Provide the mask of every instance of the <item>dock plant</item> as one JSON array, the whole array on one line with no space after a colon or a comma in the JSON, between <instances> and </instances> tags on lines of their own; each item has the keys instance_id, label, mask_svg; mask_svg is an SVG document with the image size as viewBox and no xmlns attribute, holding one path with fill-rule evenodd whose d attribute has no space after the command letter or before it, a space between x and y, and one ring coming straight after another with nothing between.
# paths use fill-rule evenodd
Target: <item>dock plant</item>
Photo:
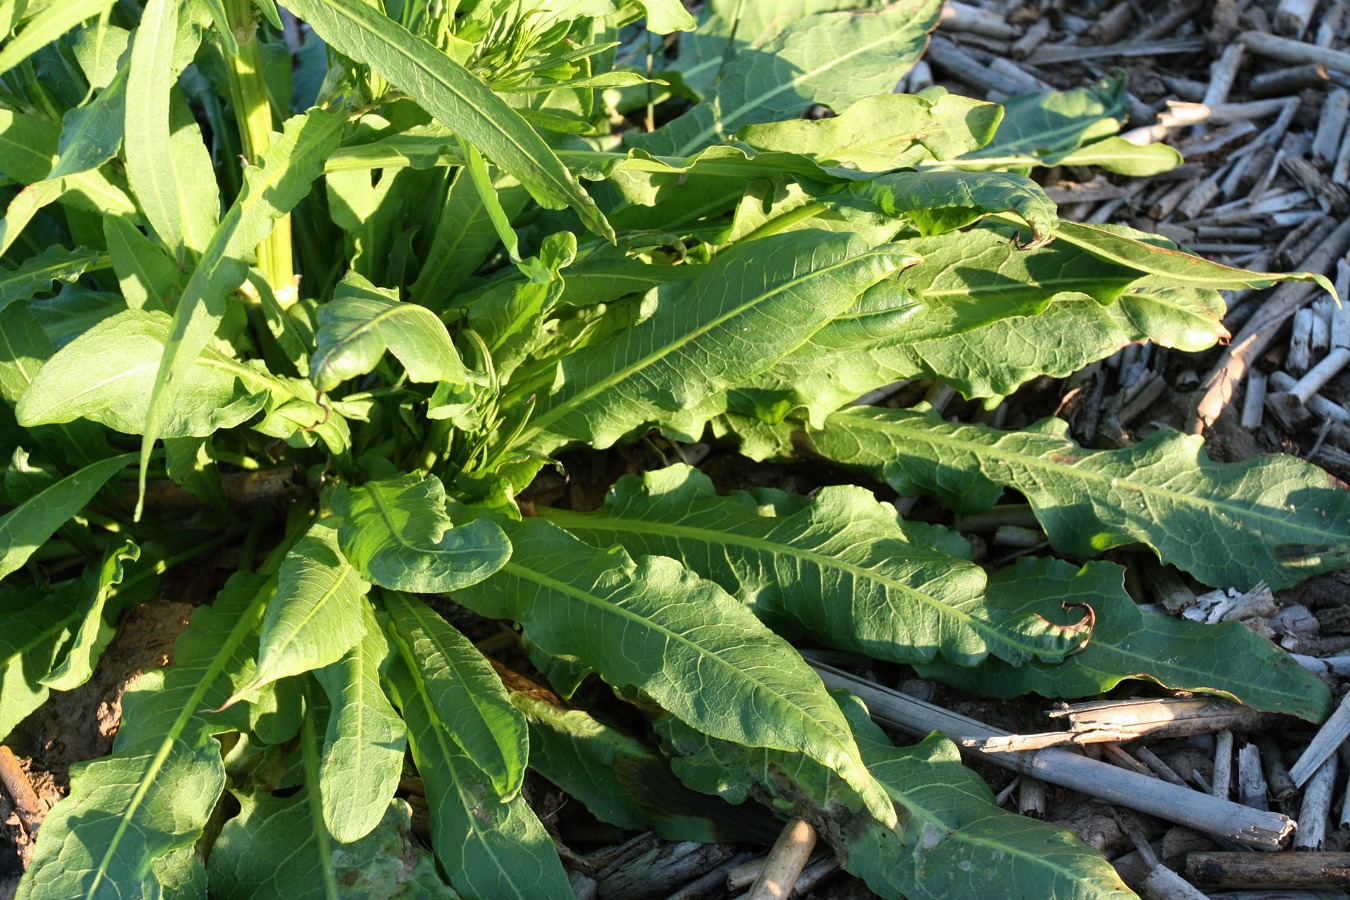
<instances>
[{"instance_id":1,"label":"dock plant","mask_svg":"<svg viewBox=\"0 0 1350 900\"><path fill-rule=\"evenodd\" d=\"M1065 377L1133 342L1199 352L1226 338L1222 292L1315 277L1234 270L1132 228L1064 221L1038 180L1055 165L1139 178L1176 166L1176 151L1121 140L1127 98L1122 77L994 104L935 89L894 94L938 22L938 0L707 0L694 15L672 0L288 0L17 0L0 8L0 445L5 461L0 546L0 740L92 673L127 608L193 583L195 610L166 667L143 673L125 694L112 754L72 767L68 796L47 815L18 897L570 897L556 844L527 790L530 769L615 828L681 840L763 840L788 816L813 823L848 869L882 896L1130 896L1103 856L1054 826L1005 813L943 735L898 747L853 696L828 691L801 651L819 647L997 696L1095 697L1126 678L1214 694L1317 723L1329 712L1329 691L1275 646L1236 624L1206 627L1142 608L1125 590L1126 569L1150 558L1212 588L1282 588L1346 564L1350 501L1323 471L1289 457L1213 463L1200 437L1164 430L1123 449L1081 447L1054 417L1017 431L944 419L937 409L855 406L857 398L895 382L926 378L993 406L1031 380ZM894 497L926 496L962 516L1024 502L1046 536L1040 550L1002 565L978 562L961 533L898 513ZM683 455L698 441L739 449L747 466L792 459L835 474L817 493L726 489ZM617 479L599 510L535 502L530 487L637 442L650 462ZM410 833L409 783L424 799L430 848Z\"/></svg>"}]
</instances>

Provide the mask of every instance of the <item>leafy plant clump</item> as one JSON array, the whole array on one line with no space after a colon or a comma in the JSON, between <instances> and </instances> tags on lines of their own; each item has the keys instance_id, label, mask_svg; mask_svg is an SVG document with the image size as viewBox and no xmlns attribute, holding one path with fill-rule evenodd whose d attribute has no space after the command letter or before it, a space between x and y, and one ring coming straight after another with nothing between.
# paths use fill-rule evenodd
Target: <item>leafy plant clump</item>
<instances>
[{"instance_id":1,"label":"leafy plant clump","mask_svg":"<svg viewBox=\"0 0 1350 900\"><path fill-rule=\"evenodd\" d=\"M1133 147L1115 136L1125 104L1120 80L993 105L931 89L910 97L889 92L923 51L940 3L708 2L697 22L675 0L288 1L313 34L288 49L273 0L0 4L8 40L0 51L0 370L7 511L0 521L0 740L51 696L87 681L123 610L225 546L239 566L176 642L173 664L134 682L112 754L73 769L69 797L48 816L19 897L392 895L541 898L570 895L552 840L521 792L530 766L613 825L697 841L764 833L763 822L707 795L810 820L879 895L1127 896L1105 859L1052 827L1006 814L942 736L897 749L853 698L828 692L795 647L812 643L903 664L978 692L1084 697L1136 676L1318 721L1329 711L1326 688L1246 629L1184 626L1138 608L1124 591L1121 564L1090 557L1137 544L1209 586L1286 586L1344 563L1350 503L1321 471L1288 458L1225 467L1208 461L1198 438L1164 433L1127 450L1084 450L1052 419L1020 433L946 422L932 411L851 407L857 396L904 378L940 378L968 397L998 399L1038 375L1064 376L1137 340L1193 352L1223 339L1221 289L1265 286L1287 277L1225 268L1132 229L1061 222L1033 170L1066 163L1139 176L1176 164L1173 150ZM958 534L906 519L862 486L831 486L810 497L768 490L719 495L706 475L682 462L617 481L600 511L535 508L517 498L565 449L603 449L655 432L671 453L711 432L754 458L818 458L971 514L1019 491L1059 555L988 571ZM518 628L531 664L568 707L515 687L462 631L468 612ZM579 702L592 675L650 720L650 732L630 734ZM425 788L434 857L412 842L399 779L414 770ZM801 118L816 103L837 117Z\"/></svg>"}]
</instances>

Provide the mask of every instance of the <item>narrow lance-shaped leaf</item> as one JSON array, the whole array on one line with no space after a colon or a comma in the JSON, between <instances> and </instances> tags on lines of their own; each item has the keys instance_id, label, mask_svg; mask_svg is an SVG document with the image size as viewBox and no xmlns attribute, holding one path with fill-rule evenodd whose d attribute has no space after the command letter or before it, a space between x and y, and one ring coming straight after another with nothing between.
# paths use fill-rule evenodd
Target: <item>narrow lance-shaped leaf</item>
<instances>
[{"instance_id":1,"label":"narrow lance-shaped leaf","mask_svg":"<svg viewBox=\"0 0 1350 900\"><path fill-rule=\"evenodd\" d=\"M220 745L212 733L240 726L238 712L226 718L204 715L199 710L221 702L246 675L255 649L249 645L275 583L263 576L235 575L211 606L198 608L191 625L175 644L173 668L145 672L123 699L123 720L112 755L72 768L71 794L49 813L33 858L16 895L23 900L64 900L116 896L159 896L159 886L151 869L152 860L176 848L196 842L224 787L225 774Z\"/></svg>"},{"instance_id":2,"label":"narrow lance-shaped leaf","mask_svg":"<svg viewBox=\"0 0 1350 900\"><path fill-rule=\"evenodd\" d=\"M15 571L67 521L88 503L110 478L132 461L134 454L123 454L86 466L19 504L0 518L0 579Z\"/></svg>"},{"instance_id":3,"label":"narrow lance-shaped leaf","mask_svg":"<svg viewBox=\"0 0 1350 900\"><path fill-rule=\"evenodd\" d=\"M788 495L764 492L718 497L708 476L682 465L636 477L624 476L607 495L604 508L592 514L540 508L541 515L597 546L621 545L631 553L672 556L737 597L777 632L789 631L834 646L897 662L931 659L939 653L958 665L975 665L990 654L1016 664L1031 658L1059 659L1082 643L1088 632L1085 622L1058 628L1039 616L992 616L984 604L984 574L978 565L910 542L890 505L879 503L861 487L826 487L812 500L789 503Z\"/></svg>"},{"instance_id":4,"label":"narrow lance-shaped leaf","mask_svg":"<svg viewBox=\"0 0 1350 900\"><path fill-rule=\"evenodd\" d=\"M361 639L365 629L361 609L361 599L371 588L338 550L336 522L320 520L292 547L281 564L276 592L269 602L260 637L257 671L253 679L225 701L228 705L274 680L311 671L336 662Z\"/></svg>"},{"instance_id":5,"label":"narrow lance-shaped leaf","mask_svg":"<svg viewBox=\"0 0 1350 900\"><path fill-rule=\"evenodd\" d=\"M1025 494L1054 547L1064 552L1085 556L1137 541L1207 584L1247 589L1264 580L1276 590L1350 563L1350 493L1338 488L1323 470L1288 456L1227 465L1213 462L1203 453L1201 437L1163 430L1134 446L1117 450L1086 451L1067 437L1067 424L1052 418L1025 432L1002 432L979 425L951 425L931 413L858 407L831 415L824 430L807 438L812 451L849 467L870 472L903 494L928 493L961 512L972 512L991 507L1006 486Z\"/></svg>"},{"instance_id":6,"label":"narrow lance-shaped leaf","mask_svg":"<svg viewBox=\"0 0 1350 900\"><path fill-rule=\"evenodd\" d=\"M82 22L102 14L113 5L114 0L66 0L47 4L28 20L21 31L6 43L0 51L0 74L8 71Z\"/></svg>"},{"instance_id":7,"label":"narrow lance-shaped leaf","mask_svg":"<svg viewBox=\"0 0 1350 900\"><path fill-rule=\"evenodd\" d=\"M123 65L109 84L102 88L98 96L86 106L69 110L63 118L58 160L48 177L55 179L101 166L115 155L122 141L125 117L124 108L129 67Z\"/></svg>"},{"instance_id":8,"label":"narrow lance-shaped leaf","mask_svg":"<svg viewBox=\"0 0 1350 900\"><path fill-rule=\"evenodd\" d=\"M498 570L510 556L512 546L498 525L484 518L456 526L447 514L444 486L435 476L406 475L396 479L369 482L359 487L339 487L333 497L333 509L342 519L337 536L343 553L369 581L386 588L419 593L437 593L461 588L478 581Z\"/></svg>"},{"instance_id":9,"label":"narrow lance-shaped leaf","mask_svg":"<svg viewBox=\"0 0 1350 900\"><path fill-rule=\"evenodd\" d=\"M342 117L316 109L288 120L281 135L273 135L261 164L245 168L244 188L214 233L175 308L171 331L151 392L141 451L140 483L142 496L150 454L185 374L210 339L224 314L227 294L243 282L247 272L246 260L253 249L271 230L275 219L289 212L308 193L312 181L321 174L324 159L337 147L342 125Z\"/></svg>"},{"instance_id":10,"label":"narrow lance-shaped leaf","mask_svg":"<svg viewBox=\"0 0 1350 900\"><path fill-rule=\"evenodd\" d=\"M1168 689L1218 694L1259 709L1293 715L1320 723L1332 709L1327 685L1273 644L1237 622L1208 626L1140 608L1124 589L1124 570L1112 563L1090 562L1081 568L1061 560L1022 558L990 577L988 605L1000 611L1030 613L1063 620L1077 613L1066 605L1087 604L1096 616L1093 638L1080 652L1053 666L1034 662L1016 668L991 659L977 669L963 670L938 661L920 665L921 674L977 694L1005 699L1032 692L1048 697L1072 699L1099 696L1126 679L1148 679Z\"/></svg>"},{"instance_id":11,"label":"narrow lance-shaped leaf","mask_svg":"<svg viewBox=\"0 0 1350 900\"><path fill-rule=\"evenodd\" d=\"M462 752L437 719L432 700L399 658L390 667L389 676L408 727L412 756L424 784L431 822L431 841L437 857L456 889L466 896L531 899L543 897L567 897L571 890L550 836L522 795L503 802L496 794L490 781Z\"/></svg>"},{"instance_id":12,"label":"narrow lance-shaped leaf","mask_svg":"<svg viewBox=\"0 0 1350 900\"><path fill-rule=\"evenodd\" d=\"M438 719L466 757L489 778L498 796L505 801L515 799L521 788L529 752L528 733L524 716L512 705L497 673L471 642L427 605L405 594L392 592L385 595L391 627L407 664L431 701Z\"/></svg>"},{"instance_id":13,"label":"narrow lance-shaped leaf","mask_svg":"<svg viewBox=\"0 0 1350 900\"><path fill-rule=\"evenodd\" d=\"M127 178L147 221L165 244L182 259L184 250L199 254L206 248L219 211L211 201L217 189L195 121L183 117L183 102L174 103L172 91L180 71L190 62L197 40L194 29L179 28L185 5L179 0L148 0L134 36L129 59L126 90L124 150ZM177 129L183 132L181 137L170 137Z\"/></svg>"},{"instance_id":14,"label":"narrow lance-shaped leaf","mask_svg":"<svg viewBox=\"0 0 1350 900\"><path fill-rule=\"evenodd\" d=\"M58 246L52 246L25 260L14 268L0 271L0 310L17 301L26 301L34 297L37 293L49 290L56 281L71 283L91 268L97 268L99 254L81 249L70 251Z\"/></svg>"},{"instance_id":15,"label":"narrow lance-shaped leaf","mask_svg":"<svg viewBox=\"0 0 1350 900\"><path fill-rule=\"evenodd\" d=\"M792 648L714 583L702 580L671 558L648 556L633 559L620 548L603 551L589 547L552 524L536 519L512 526L513 559L493 578L456 593L456 599L481 615L518 621L532 644L551 656L580 661L616 689L641 694L700 731L737 743L799 752L835 770L859 792L875 815L889 822L893 811L859 760L848 730L817 676Z\"/></svg>"},{"instance_id":16,"label":"narrow lance-shaped leaf","mask_svg":"<svg viewBox=\"0 0 1350 900\"><path fill-rule=\"evenodd\" d=\"M86 589L92 588L92 593L82 606L81 614L83 618L61 663L40 679L43 685L58 690L71 690L85 683L91 676L100 656L114 636L114 628L104 619L104 610L113 590L123 579L123 562L138 560L140 548L128 538L116 546L105 555L101 565L96 569L91 568L84 578Z\"/></svg>"},{"instance_id":17,"label":"narrow lance-shaped leaf","mask_svg":"<svg viewBox=\"0 0 1350 900\"><path fill-rule=\"evenodd\" d=\"M908 219L925 237L956 230L990 214L1012 211L1031 227L1030 240L1018 239L1019 249L1029 249L1046 244L1053 238L1059 223L1056 206L1036 183L1021 175L1006 173L960 173L923 171L886 174L871 180L852 183L848 187L848 194L872 206L889 216Z\"/></svg>"},{"instance_id":18,"label":"narrow lance-shaped leaf","mask_svg":"<svg viewBox=\"0 0 1350 900\"><path fill-rule=\"evenodd\" d=\"M335 839L346 844L364 836L378 825L398 785L402 770L407 740L405 724L392 707L381 686L380 668L390 654L390 646L368 600L359 601L365 630L362 639L337 662L316 671L315 676L328 695L331 707L325 738L319 781L324 822Z\"/></svg>"},{"instance_id":19,"label":"narrow lance-shaped leaf","mask_svg":"<svg viewBox=\"0 0 1350 900\"><path fill-rule=\"evenodd\" d=\"M444 324L431 310L413 303L400 303L395 291L378 288L355 272L348 272L335 291L333 299L319 307L316 349L310 364L310 377L318 390L328 392L344 381L373 371L387 349L404 364L410 380L417 382L443 382L462 386L472 375L463 364Z\"/></svg>"},{"instance_id":20,"label":"narrow lance-shaped leaf","mask_svg":"<svg viewBox=\"0 0 1350 900\"><path fill-rule=\"evenodd\" d=\"M494 93L485 82L426 41L407 32L403 27L360 0L292 0L289 7L316 31L324 41L348 57L365 64L403 90L440 121L488 156L496 165L519 180L543 206L570 205L590 230L612 240L613 232L603 215L549 146L519 114Z\"/></svg>"},{"instance_id":21,"label":"narrow lance-shaped leaf","mask_svg":"<svg viewBox=\"0 0 1350 900\"><path fill-rule=\"evenodd\" d=\"M575 439L603 448L643 424L660 423L696 435L706 420L721 411L718 394L728 386L746 380L802 344L815 331L850 306L864 290L916 259L898 245L872 250L850 234L826 236L812 231L775 235L723 253L692 281L666 284L654 291L655 309L642 322L559 362L555 391L539 398L535 413L517 439L517 444L545 453Z\"/></svg>"}]
</instances>

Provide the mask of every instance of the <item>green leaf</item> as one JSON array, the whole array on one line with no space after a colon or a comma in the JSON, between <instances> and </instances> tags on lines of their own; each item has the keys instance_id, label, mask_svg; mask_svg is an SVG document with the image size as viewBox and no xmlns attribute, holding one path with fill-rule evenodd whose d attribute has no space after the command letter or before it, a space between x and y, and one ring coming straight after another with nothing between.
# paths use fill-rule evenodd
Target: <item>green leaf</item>
<instances>
[{"instance_id":1,"label":"green leaf","mask_svg":"<svg viewBox=\"0 0 1350 900\"><path fill-rule=\"evenodd\" d=\"M1123 72L1084 88L1014 96L1003 101L1004 115L993 140L961 161L989 165L1008 166L1055 165L1087 144L1116 134L1127 115L1127 98Z\"/></svg>"},{"instance_id":2,"label":"green leaf","mask_svg":"<svg viewBox=\"0 0 1350 900\"><path fill-rule=\"evenodd\" d=\"M1003 112L998 105L950 94L940 88L918 95L885 93L862 98L832 117L815 120L797 119L746 126L737 131L735 138L758 149L807 154L824 165L852 167L865 172L883 172L913 164L919 154L943 161L974 150L991 140Z\"/></svg>"},{"instance_id":3,"label":"green leaf","mask_svg":"<svg viewBox=\"0 0 1350 900\"><path fill-rule=\"evenodd\" d=\"M148 0L133 40L129 59L126 92L124 149L127 178L147 221L167 247L181 259L185 250L195 254L204 252L217 221L216 185L211 163L197 125L181 98L176 101L172 92L178 75L191 58L199 38L188 20L180 21L181 0Z\"/></svg>"},{"instance_id":4,"label":"green leaf","mask_svg":"<svg viewBox=\"0 0 1350 900\"><path fill-rule=\"evenodd\" d=\"M167 313L126 309L102 321L63 348L44 364L16 406L16 415L24 426L89 419L121 432L134 434L142 430L153 410L158 416L161 437L203 437L251 418L266 403L266 396L239 376L249 374L249 368L211 348L197 356L182 374L180 386L164 406L153 408L153 388L170 336L171 321Z\"/></svg>"},{"instance_id":5,"label":"green leaf","mask_svg":"<svg viewBox=\"0 0 1350 900\"><path fill-rule=\"evenodd\" d=\"M390 656L390 646L368 600L359 602L365 630L363 638L338 661L316 671L315 676L327 694L332 708L328 721L319 776L324 822L335 839L345 844L363 837L379 824L401 778L407 740L406 727L381 688L380 668Z\"/></svg>"},{"instance_id":6,"label":"green leaf","mask_svg":"<svg viewBox=\"0 0 1350 900\"><path fill-rule=\"evenodd\" d=\"M54 179L96 168L111 159L116 153L123 139L124 113L128 66L120 67L114 80L101 90L98 96L88 105L69 110L62 119L62 129L57 162L48 177Z\"/></svg>"},{"instance_id":7,"label":"green leaf","mask_svg":"<svg viewBox=\"0 0 1350 900\"><path fill-rule=\"evenodd\" d=\"M417 382L442 382L461 386L474 377L463 364L445 326L432 311L416 304L399 302L396 291L378 288L354 272L348 272L336 290L333 299L319 307L315 352L310 364L310 377L318 390L328 392L344 381L370 372L378 365L386 349L404 364L410 380Z\"/></svg>"},{"instance_id":8,"label":"green leaf","mask_svg":"<svg viewBox=\"0 0 1350 900\"><path fill-rule=\"evenodd\" d=\"M243 283L254 247L272 230L274 220L288 213L309 191L311 183L321 172L324 159L337 147L342 125L342 117L315 109L287 121L281 135L273 134L261 164L244 168L244 187L212 236L176 307L170 334L149 395L149 406L144 421L140 479L142 496L150 453L162 430L169 410L175 408L175 395L223 318L228 293Z\"/></svg>"},{"instance_id":9,"label":"green leaf","mask_svg":"<svg viewBox=\"0 0 1350 900\"><path fill-rule=\"evenodd\" d=\"M175 261L128 220L119 216L108 216L103 219L105 237L111 262L124 298L129 308L146 308L167 311L173 307L181 289L181 273Z\"/></svg>"},{"instance_id":10,"label":"green leaf","mask_svg":"<svg viewBox=\"0 0 1350 900\"><path fill-rule=\"evenodd\" d=\"M92 267L96 267L99 261L99 255L82 249L71 251L58 246L50 246L13 268L0 271L0 311L14 302L26 301L51 288L54 282L72 283Z\"/></svg>"},{"instance_id":11,"label":"green leaf","mask_svg":"<svg viewBox=\"0 0 1350 900\"><path fill-rule=\"evenodd\" d=\"M1290 457L1260 458L1229 465L1212 462L1204 453L1201 438L1163 429L1133 447L1116 450L1084 450L1067 437L1067 424L1050 418L1024 432L1002 432L979 425L951 425L932 413L859 407L831 415L824 430L808 438L815 453L884 480L902 494L928 493L963 513L991 507L1006 486L1024 493L1056 550L1086 557L1123 544L1144 543L1162 558L1207 584L1247 590L1263 580L1277 590L1346 565L1339 551L1350 545L1350 496L1319 468Z\"/></svg>"},{"instance_id":12,"label":"green leaf","mask_svg":"<svg viewBox=\"0 0 1350 900\"><path fill-rule=\"evenodd\" d=\"M580 800L599 820L630 831L651 830L664 840L712 843L728 841L772 842L775 832L767 816L750 809L742 810L687 788L675 777L665 759L652 747L620 729L603 722L583 710L564 708L553 694L541 688L529 691L512 690L511 701L527 718L530 736L530 767L572 797Z\"/></svg>"},{"instance_id":13,"label":"green leaf","mask_svg":"<svg viewBox=\"0 0 1350 900\"><path fill-rule=\"evenodd\" d=\"M603 510L583 514L541 507L540 514L596 546L622 545L632 556L647 554L673 557L738 598L775 630L899 663L929 660L939 653L958 665L976 665L990 653L1015 665L1030 658L1062 659L1085 639L1085 623L1060 629L1038 616L991 616L984 603L984 574L980 566L910 542L891 506L877 502L866 490L849 486L825 487L811 500L789 505L789 496L767 491L718 497L708 476L686 466L675 466L638 477L625 476L608 492Z\"/></svg>"},{"instance_id":14,"label":"green leaf","mask_svg":"<svg viewBox=\"0 0 1350 900\"><path fill-rule=\"evenodd\" d=\"M27 587L0 591L0 692L5 700L0 706L0 741L4 740L21 721L47 701L50 690L41 680L56 664L61 651L80 621L80 611L88 600L76 581L55 590Z\"/></svg>"},{"instance_id":15,"label":"green leaf","mask_svg":"<svg viewBox=\"0 0 1350 900\"><path fill-rule=\"evenodd\" d=\"M435 593L456 590L481 580L501 568L511 554L511 545L498 525L484 518L456 526L446 512L446 497L442 483L434 475L423 478L409 474L396 479L372 481L358 487L339 487L333 496L333 510L344 519L338 529L338 539L343 553L369 581L386 588L417 593Z\"/></svg>"},{"instance_id":16,"label":"green leaf","mask_svg":"<svg viewBox=\"0 0 1350 900\"><path fill-rule=\"evenodd\" d=\"M993 661L970 671L939 663L921 665L922 674L977 694L1005 699L1032 692L1048 697L1073 698L1099 696L1126 679L1147 679L1171 690L1216 693L1252 707L1321 722L1333 708L1327 685L1273 644L1237 622L1210 626L1140 609L1123 589L1124 570L1111 563L1091 562L1080 568L1065 561L1024 557L990 577L988 604L1006 612L1041 615L1053 620L1076 616L1078 610L1066 608L1084 603L1094 611L1096 623L1091 641L1079 652L1057 665L1029 664L1017 668Z\"/></svg>"},{"instance_id":17,"label":"green leaf","mask_svg":"<svg viewBox=\"0 0 1350 900\"><path fill-rule=\"evenodd\" d=\"M122 454L84 467L24 501L0 517L0 579L15 571L67 521L87 504L107 482L131 461L131 454Z\"/></svg>"},{"instance_id":18,"label":"green leaf","mask_svg":"<svg viewBox=\"0 0 1350 900\"><path fill-rule=\"evenodd\" d=\"M908 219L925 237L959 229L988 214L1012 211L1028 224L1032 232L1030 241L1017 240L1019 249L1028 249L1043 245L1052 239L1059 223L1056 207L1039 186L1024 176L1010 173L900 172L849 185L850 195L873 206L888 216Z\"/></svg>"},{"instance_id":19,"label":"green leaf","mask_svg":"<svg viewBox=\"0 0 1350 900\"><path fill-rule=\"evenodd\" d=\"M1280 274L1255 272L1226 266L1180 250L1170 241L1123 226L1098 225L1064 222L1056 237L1101 259L1157 277L1156 286L1171 287L1191 286L1219 290L1235 290L1266 287L1285 281L1315 282L1325 290L1334 294L1334 287L1326 277L1318 273L1297 272Z\"/></svg>"},{"instance_id":20,"label":"green leaf","mask_svg":"<svg viewBox=\"0 0 1350 900\"><path fill-rule=\"evenodd\" d=\"M495 94L487 84L432 45L359 0L292 0L290 8L316 31L324 41L343 54L365 64L409 94L422 107L486 155L503 171L517 178L538 202L547 207L570 205L590 230L612 241L614 233L595 204L546 143L520 115Z\"/></svg>"},{"instance_id":21,"label":"green leaf","mask_svg":"<svg viewBox=\"0 0 1350 900\"><path fill-rule=\"evenodd\" d=\"M1095 142L1079 149L1062 158L1058 164L1066 166L1092 166L1114 173L1135 177L1149 177L1170 171L1183 164L1184 158L1180 152L1168 144L1154 143L1143 145L1134 144L1122 137L1112 136Z\"/></svg>"},{"instance_id":22,"label":"green leaf","mask_svg":"<svg viewBox=\"0 0 1350 900\"><path fill-rule=\"evenodd\" d=\"M7 41L0 53L0 73L6 72L86 20L104 14L113 4L113 0L64 0L47 4L28 19L19 33Z\"/></svg>"},{"instance_id":23,"label":"green leaf","mask_svg":"<svg viewBox=\"0 0 1350 900\"><path fill-rule=\"evenodd\" d=\"M470 897L520 898L565 897L572 891L551 839L522 795L505 802L498 797L490 781L459 748L438 721L432 701L400 659L395 661L388 673L408 727L413 759L422 777L431 819L431 841L437 857L456 890Z\"/></svg>"},{"instance_id":24,"label":"green leaf","mask_svg":"<svg viewBox=\"0 0 1350 900\"><path fill-rule=\"evenodd\" d=\"M936 733L915 746L895 748L882 731L866 719L866 711L856 699L845 707L867 764L895 800L901 824L893 830L870 825L850 837L847 870L865 879L871 888L884 896L943 899L958 896L1022 898L1028 896L1089 898L1123 900L1134 897L1108 861L1066 829L999 809L987 785L973 772L963 767L956 744Z\"/></svg>"},{"instance_id":25,"label":"green leaf","mask_svg":"<svg viewBox=\"0 0 1350 900\"><path fill-rule=\"evenodd\" d=\"M667 34L678 31L693 31L697 24L693 17L678 0L634 0L644 11L647 30L659 34Z\"/></svg>"},{"instance_id":26,"label":"green leaf","mask_svg":"<svg viewBox=\"0 0 1350 900\"><path fill-rule=\"evenodd\" d=\"M730 742L799 752L839 772L864 797L875 814L884 819L892 811L858 758L848 731L816 675L787 643L760 624L745 608L711 582L700 579L673 559L649 555L633 559L619 547L604 552L587 546L555 525L535 519L512 526L513 559L494 578L456 593L457 600L481 615L519 622L532 644L544 652L593 670L615 689L643 695L696 729Z\"/></svg>"},{"instance_id":27,"label":"green leaf","mask_svg":"<svg viewBox=\"0 0 1350 900\"><path fill-rule=\"evenodd\" d=\"M385 604L394 634L406 662L435 710L436 716L457 746L490 780L497 795L505 802L514 799L520 792L529 755L528 733L524 717L511 703L503 684L487 659L462 634L421 601L402 593L386 593Z\"/></svg>"},{"instance_id":28,"label":"green leaf","mask_svg":"<svg viewBox=\"0 0 1350 900\"><path fill-rule=\"evenodd\" d=\"M199 712L206 706L217 704L246 678L254 648L250 645L275 582L259 576L235 575L211 606L196 609L191 626L174 645L174 667L146 672L123 697L123 721L111 756L72 767L71 794L54 808L45 820L41 840L17 893L24 900L90 898L108 896L157 896L160 890L151 869L152 860L177 848L194 844L224 788L225 773L220 746L213 733L228 729L226 720Z\"/></svg>"},{"instance_id":29,"label":"green leaf","mask_svg":"<svg viewBox=\"0 0 1350 900\"><path fill-rule=\"evenodd\" d=\"M357 842L338 846L315 830L311 789L306 787L280 798L263 790L235 794L241 812L225 823L209 858L210 897L225 900L284 897L295 900L346 897L421 897L454 900L457 896L437 875L433 859L412 833L412 808L402 799L389 799L382 805L376 828Z\"/></svg>"},{"instance_id":30,"label":"green leaf","mask_svg":"<svg viewBox=\"0 0 1350 900\"><path fill-rule=\"evenodd\" d=\"M539 398L534 414L515 444L545 453L575 439L603 449L639 426L657 422L696 436L707 419L721 411L718 392L770 366L855 301L861 292L914 260L904 247L869 248L854 236L798 232L768 238L723 253L692 281L664 284L646 299L654 306L638 324L559 362L554 391Z\"/></svg>"},{"instance_id":31,"label":"green leaf","mask_svg":"<svg viewBox=\"0 0 1350 900\"><path fill-rule=\"evenodd\" d=\"M288 552L280 567L276 592L269 602L260 637L257 671L253 680L225 701L227 705L273 681L318 669L336 662L360 641L365 629L361 609L361 600L371 588L338 551L336 525L321 519Z\"/></svg>"},{"instance_id":32,"label":"green leaf","mask_svg":"<svg viewBox=\"0 0 1350 900\"><path fill-rule=\"evenodd\" d=\"M96 569L91 568L84 577L85 589L93 591L80 610L81 621L62 662L40 679L44 686L57 690L72 690L88 681L102 653L115 634L114 628L105 618L104 609L114 589L123 579L123 562L139 560L140 548L128 538L105 554L102 564Z\"/></svg>"},{"instance_id":33,"label":"green leaf","mask_svg":"<svg viewBox=\"0 0 1350 900\"><path fill-rule=\"evenodd\" d=\"M940 4L934 0L903 0L879 10L822 13L794 19L784 16L787 26L758 45L737 47L718 73L715 90L690 112L634 143L653 152L686 157L746 125L797 118L814 103L840 110L864 97L890 92L923 52L929 31L936 25Z\"/></svg>"}]
</instances>

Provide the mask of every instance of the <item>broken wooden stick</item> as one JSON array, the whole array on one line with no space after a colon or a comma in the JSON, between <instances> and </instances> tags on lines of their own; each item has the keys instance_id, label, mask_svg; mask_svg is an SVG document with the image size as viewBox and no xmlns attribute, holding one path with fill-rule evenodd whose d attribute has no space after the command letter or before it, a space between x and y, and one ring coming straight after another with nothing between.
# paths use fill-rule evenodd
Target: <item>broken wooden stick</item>
<instances>
[{"instance_id":1,"label":"broken wooden stick","mask_svg":"<svg viewBox=\"0 0 1350 900\"><path fill-rule=\"evenodd\" d=\"M1296 825L1288 816L1253 809L1086 758L1078 754L1054 748L1034 752L989 754L963 747L966 753L976 753L984 761L1104 800L1258 849L1275 851ZM862 679L828 665L811 662L828 688L851 690L866 703L876 721L920 738L936 730L951 736L987 736L1006 735L1004 731Z\"/></svg>"}]
</instances>

